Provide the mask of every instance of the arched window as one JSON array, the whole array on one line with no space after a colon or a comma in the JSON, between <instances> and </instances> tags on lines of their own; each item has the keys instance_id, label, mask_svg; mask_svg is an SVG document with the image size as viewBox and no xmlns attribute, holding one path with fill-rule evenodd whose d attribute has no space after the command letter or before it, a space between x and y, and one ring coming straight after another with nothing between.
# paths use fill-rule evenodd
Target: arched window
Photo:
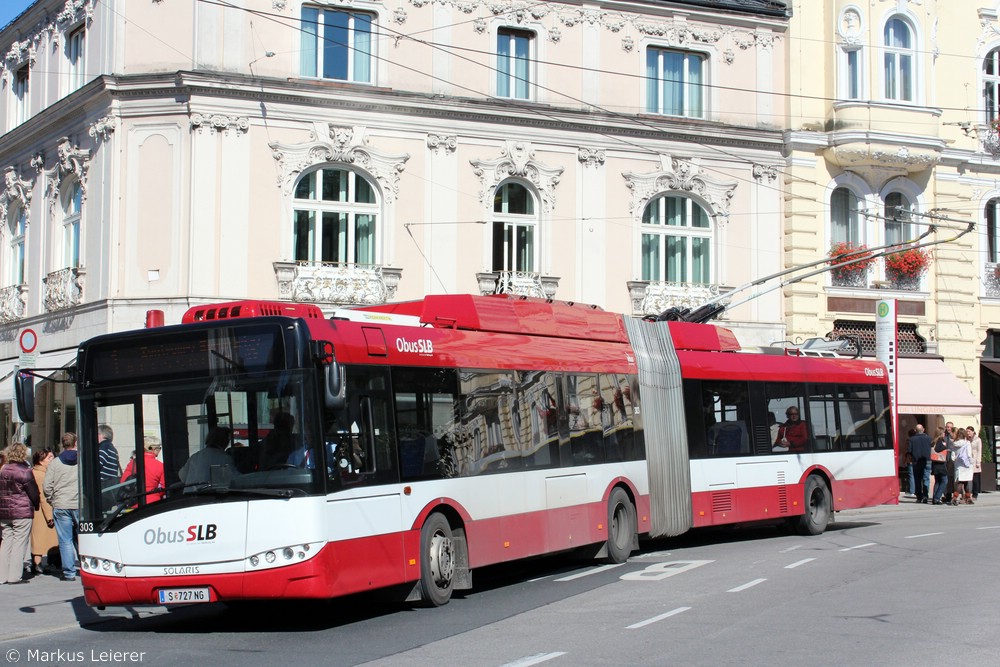
<instances>
[{"instance_id":1,"label":"arched window","mask_svg":"<svg viewBox=\"0 0 1000 667\"><path fill-rule=\"evenodd\" d=\"M995 48L988 53L983 65L983 87L985 116L984 121L988 123L1000 117L1000 48Z\"/></svg>"},{"instance_id":2,"label":"arched window","mask_svg":"<svg viewBox=\"0 0 1000 667\"><path fill-rule=\"evenodd\" d=\"M80 267L80 230L82 207L82 188L79 181L72 181L63 188L62 199L63 214L62 223L62 262L61 267Z\"/></svg>"},{"instance_id":3,"label":"arched window","mask_svg":"<svg viewBox=\"0 0 1000 667\"><path fill-rule=\"evenodd\" d=\"M992 263L1000 263L1000 198L992 198L986 204L985 211L987 242L987 262Z\"/></svg>"},{"instance_id":4,"label":"arched window","mask_svg":"<svg viewBox=\"0 0 1000 667\"><path fill-rule=\"evenodd\" d=\"M884 30L884 94L887 100L914 101L914 94L915 47L913 33L908 23L901 18L895 17L887 21Z\"/></svg>"},{"instance_id":5,"label":"arched window","mask_svg":"<svg viewBox=\"0 0 1000 667\"><path fill-rule=\"evenodd\" d=\"M379 205L376 191L372 184L361 175L353 171L336 168L323 168L309 172L301 177L295 188L293 206L293 244L295 261L309 262L374 264L378 262L377 236L379 213Z\"/></svg>"},{"instance_id":6,"label":"arched window","mask_svg":"<svg viewBox=\"0 0 1000 667\"><path fill-rule=\"evenodd\" d=\"M5 282L7 286L20 285L24 284L25 246L25 234L27 226L27 214L23 206L18 206L9 213L8 228L8 244L6 250L6 269Z\"/></svg>"},{"instance_id":7,"label":"arched window","mask_svg":"<svg viewBox=\"0 0 1000 667\"><path fill-rule=\"evenodd\" d=\"M831 195L831 239L833 243L847 243L858 245L865 242L861 225L861 207L860 202L856 194L846 187L837 187Z\"/></svg>"},{"instance_id":8,"label":"arched window","mask_svg":"<svg viewBox=\"0 0 1000 667\"><path fill-rule=\"evenodd\" d=\"M642 223L642 280L708 284L712 281L712 240L713 230L710 218L706 211L690 198L670 195L662 195L650 201L643 212Z\"/></svg>"},{"instance_id":9,"label":"arched window","mask_svg":"<svg viewBox=\"0 0 1000 667\"><path fill-rule=\"evenodd\" d=\"M525 186L515 182L508 182L501 185L496 191L494 197L493 240L493 271L510 271L535 272L537 244L536 238L537 222L534 196Z\"/></svg>"},{"instance_id":10,"label":"arched window","mask_svg":"<svg viewBox=\"0 0 1000 667\"><path fill-rule=\"evenodd\" d=\"M884 216L885 232L884 244L898 244L913 238L912 219L912 206L908 198L899 192L891 192L885 196Z\"/></svg>"}]
</instances>

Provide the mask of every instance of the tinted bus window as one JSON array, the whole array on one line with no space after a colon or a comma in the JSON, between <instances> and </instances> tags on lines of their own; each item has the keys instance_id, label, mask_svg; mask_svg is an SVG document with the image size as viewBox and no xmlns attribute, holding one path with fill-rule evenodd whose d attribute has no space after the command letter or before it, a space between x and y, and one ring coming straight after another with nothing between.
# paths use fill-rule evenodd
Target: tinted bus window
<instances>
[{"instance_id":1,"label":"tinted bus window","mask_svg":"<svg viewBox=\"0 0 1000 667\"><path fill-rule=\"evenodd\" d=\"M765 393L768 411L774 415L778 426L772 451L779 453L791 452L796 453L813 450L813 437L807 410L805 386L801 383L770 383L765 383Z\"/></svg>"},{"instance_id":2,"label":"tinted bus window","mask_svg":"<svg viewBox=\"0 0 1000 667\"><path fill-rule=\"evenodd\" d=\"M458 475L472 475L484 472L509 469L509 460L520 456L513 448L508 450L508 446L514 442L513 431L512 407L515 403L514 386L514 376L513 372L462 370L460 381L460 390L463 406L461 414L462 436L466 444L457 457Z\"/></svg>"},{"instance_id":3,"label":"tinted bus window","mask_svg":"<svg viewBox=\"0 0 1000 667\"><path fill-rule=\"evenodd\" d=\"M604 437L602 423L603 402L599 393L598 379L596 375L568 375L566 379L569 422L570 452L562 460L564 465L584 465L604 462Z\"/></svg>"},{"instance_id":4,"label":"tinted bus window","mask_svg":"<svg viewBox=\"0 0 1000 667\"><path fill-rule=\"evenodd\" d=\"M457 371L451 369L433 368L397 368L392 371L392 383L401 476L404 480L450 476L455 476L454 446L458 409L458 390Z\"/></svg>"},{"instance_id":5,"label":"tinted bus window","mask_svg":"<svg viewBox=\"0 0 1000 667\"><path fill-rule=\"evenodd\" d=\"M699 458L719 456L741 456L750 454L750 435L752 428L748 387L747 382L702 380L685 382L685 399L687 406L687 414L690 454L692 458Z\"/></svg>"}]
</instances>

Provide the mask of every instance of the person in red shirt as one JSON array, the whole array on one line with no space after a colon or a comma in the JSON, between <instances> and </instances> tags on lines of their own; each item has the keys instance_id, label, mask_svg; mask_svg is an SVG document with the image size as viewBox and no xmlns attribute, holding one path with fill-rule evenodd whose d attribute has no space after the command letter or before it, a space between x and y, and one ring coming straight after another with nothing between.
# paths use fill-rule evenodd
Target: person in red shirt
<instances>
[{"instance_id":1,"label":"person in red shirt","mask_svg":"<svg viewBox=\"0 0 1000 667\"><path fill-rule=\"evenodd\" d=\"M806 423L800 419L800 415L799 408L792 406L786 410L787 421L779 427L777 438L774 444L781 447L787 447L790 452L800 453L805 451L809 438L808 429Z\"/></svg>"},{"instance_id":2,"label":"person in red shirt","mask_svg":"<svg viewBox=\"0 0 1000 667\"><path fill-rule=\"evenodd\" d=\"M145 436L143 440L144 450L144 459L145 481L144 489L146 493L146 503L155 502L163 498L163 493L149 493L157 490L164 489L164 465L156 458L162 448L161 442L157 436ZM122 474L121 482L128 480L135 472L135 462L134 457L127 465ZM133 494L131 488L128 493Z\"/></svg>"}]
</instances>

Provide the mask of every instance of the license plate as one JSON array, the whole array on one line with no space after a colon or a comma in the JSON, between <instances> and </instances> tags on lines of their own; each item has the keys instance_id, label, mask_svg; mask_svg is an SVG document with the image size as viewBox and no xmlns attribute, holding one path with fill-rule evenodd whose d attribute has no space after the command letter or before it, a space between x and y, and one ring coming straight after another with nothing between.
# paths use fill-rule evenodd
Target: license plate
<instances>
[{"instance_id":1,"label":"license plate","mask_svg":"<svg viewBox=\"0 0 1000 667\"><path fill-rule=\"evenodd\" d=\"M197 588L186 588L160 589L158 592L160 604L182 604L187 603L210 602L209 587L199 587Z\"/></svg>"}]
</instances>

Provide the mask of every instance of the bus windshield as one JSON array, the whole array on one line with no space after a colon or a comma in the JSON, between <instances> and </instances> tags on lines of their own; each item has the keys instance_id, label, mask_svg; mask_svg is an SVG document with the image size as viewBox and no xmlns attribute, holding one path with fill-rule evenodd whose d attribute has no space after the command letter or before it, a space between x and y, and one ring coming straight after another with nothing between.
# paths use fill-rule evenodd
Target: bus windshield
<instances>
[{"instance_id":1,"label":"bus windshield","mask_svg":"<svg viewBox=\"0 0 1000 667\"><path fill-rule=\"evenodd\" d=\"M154 390L147 388L131 391L102 391L80 397L82 434L95 433L96 437L84 437L80 444L83 485L81 503L81 520L100 523L109 517L141 508L160 506L202 495L242 497L249 495L308 494L321 492L324 475L323 450L309 415L314 415L315 373L310 370L287 370L205 377L171 382Z\"/></svg>"}]
</instances>

